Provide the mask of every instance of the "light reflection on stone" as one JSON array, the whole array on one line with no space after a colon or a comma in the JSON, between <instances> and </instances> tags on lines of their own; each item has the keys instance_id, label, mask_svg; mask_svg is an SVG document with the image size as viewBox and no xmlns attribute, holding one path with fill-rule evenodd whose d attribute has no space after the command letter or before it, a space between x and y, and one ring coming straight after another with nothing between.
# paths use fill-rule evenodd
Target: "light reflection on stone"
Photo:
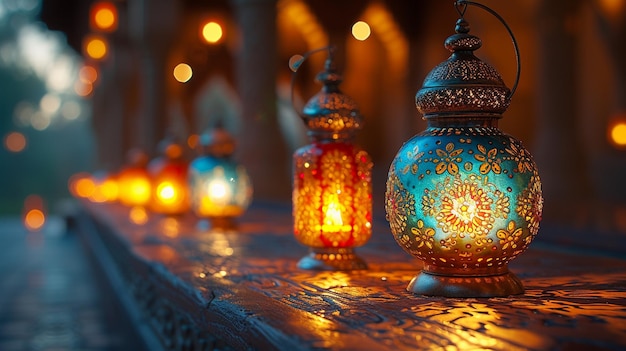
<instances>
[{"instance_id":1,"label":"light reflection on stone","mask_svg":"<svg viewBox=\"0 0 626 351\"><path fill-rule=\"evenodd\" d=\"M176 218L168 217L161 220L160 225L162 232L167 236L171 238L176 238L178 235L180 231L180 224L179 222Z\"/></svg>"}]
</instances>

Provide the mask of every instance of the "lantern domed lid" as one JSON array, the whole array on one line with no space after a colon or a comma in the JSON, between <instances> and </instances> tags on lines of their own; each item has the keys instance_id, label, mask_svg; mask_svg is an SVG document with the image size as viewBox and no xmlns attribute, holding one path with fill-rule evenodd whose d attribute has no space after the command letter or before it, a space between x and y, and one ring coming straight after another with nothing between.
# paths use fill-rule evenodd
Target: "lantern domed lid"
<instances>
[{"instance_id":1,"label":"lantern domed lid","mask_svg":"<svg viewBox=\"0 0 626 351\"><path fill-rule=\"evenodd\" d=\"M435 67L426 77L422 87L416 94L416 106L425 118L450 116L459 117L464 116L491 115L497 119L506 110L510 102L511 93L494 67L476 57L473 52L481 47L482 43L480 38L469 34L469 24L462 18L457 21L455 29L456 33L445 40L445 47L453 53L448 59Z\"/></svg>"},{"instance_id":2,"label":"lantern domed lid","mask_svg":"<svg viewBox=\"0 0 626 351\"><path fill-rule=\"evenodd\" d=\"M126 158L127 166L141 168L145 168L149 161L149 157L147 153L143 150L139 148L133 148L127 151Z\"/></svg>"},{"instance_id":3,"label":"lantern domed lid","mask_svg":"<svg viewBox=\"0 0 626 351\"><path fill-rule=\"evenodd\" d=\"M166 137L166 138L160 141L157 148L158 148L160 154L166 158L170 160L177 160L183 158L183 148L181 144L177 142L174 138L170 137Z\"/></svg>"},{"instance_id":4,"label":"lantern domed lid","mask_svg":"<svg viewBox=\"0 0 626 351\"><path fill-rule=\"evenodd\" d=\"M233 154L235 147L235 140L225 129L220 126L214 128L207 131L201 135L199 145L201 154L217 157L227 157Z\"/></svg>"},{"instance_id":5,"label":"lantern domed lid","mask_svg":"<svg viewBox=\"0 0 626 351\"><path fill-rule=\"evenodd\" d=\"M338 86L342 81L342 77L337 71L331 56L326 60L325 69L317 75L316 81L323 83L322 89L307 102L303 109L302 117L304 120L312 135L335 139L339 139L351 136L354 132L362 127L362 117L354 100L347 95L341 92Z\"/></svg>"}]
</instances>

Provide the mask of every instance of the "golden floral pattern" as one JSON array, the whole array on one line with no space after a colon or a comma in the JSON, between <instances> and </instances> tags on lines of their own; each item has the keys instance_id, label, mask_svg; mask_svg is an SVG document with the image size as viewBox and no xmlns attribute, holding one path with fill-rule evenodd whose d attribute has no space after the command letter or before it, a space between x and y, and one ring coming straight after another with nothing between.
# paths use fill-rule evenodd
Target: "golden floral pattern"
<instances>
[{"instance_id":1,"label":"golden floral pattern","mask_svg":"<svg viewBox=\"0 0 626 351\"><path fill-rule=\"evenodd\" d=\"M432 159L436 166L435 170L436 174L441 174L448 170L448 174L454 175L458 174L459 170L458 164L463 160L459 156L463 151L463 149L454 149L454 144L450 142L446 145L445 150L441 149L437 149L436 152L440 159Z\"/></svg>"},{"instance_id":2,"label":"golden floral pattern","mask_svg":"<svg viewBox=\"0 0 626 351\"><path fill-rule=\"evenodd\" d=\"M457 234L461 239L467 235L474 239L477 235L487 235L493 226L494 219L492 215L492 208L493 200L488 195L487 191L481 187L475 179L470 178L463 180L458 176L452 181L448 178L443 183L443 189L439 194L435 195L440 197L440 205L435 217L439 227L446 233L450 233Z\"/></svg>"},{"instance_id":3,"label":"golden floral pattern","mask_svg":"<svg viewBox=\"0 0 626 351\"><path fill-rule=\"evenodd\" d=\"M541 219L543 208L543 199L540 180L537 174L534 174L531 178L528 187L521 192L518 196L516 210L517 214L525 220L528 224L529 229L532 235L536 235L539 229L539 223Z\"/></svg>"},{"instance_id":4,"label":"golden floral pattern","mask_svg":"<svg viewBox=\"0 0 626 351\"><path fill-rule=\"evenodd\" d=\"M520 173L529 172L533 172L535 168L534 163L532 159L531 154L516 141L514 139L510 139L510 145L504 150L510 155L510 159L517 163L516 171Z\"/></svg>"},{"instance_id":5,"label":"golden floral pattern","mask_svg":"<svg viewBox=\"0 0 626 351\"><path fill-rule=\"evenodd\" d=\"M391 176L387 183L386 196L386 200L385 204L386 208L386 217L390 224L392 233L397 234L404 232L408 215L409 216L415 216L415 197L404 189L397 176Z\"/></svg>"},{"instance_id":6,"label":"golden floral pattern","mask_svg":"<svg viewBox=\"0 0 626 351\"><path fill-rule=\"evenodd\" d=\"M305 150L295 159L296 170L294 177L293 204L294 216L294 234L305 244L311 246L319 247L323 246L319 235L311 233L312 229L319 225L317 216L313 215L313 209L320 208L321 204L322 191L320 186L316 186L318 181L313 171L317 169L316 158L311 150Z\"/></svg>"},{"instance_id":7,"label":"golden floral pattern","mask_svg":"<svg viewBox=\"0 0 626 351\"><path fill-rule=\"evenodd\" d=\"M476 160L482 162L478 169L481 174L486 174L492 171L496 174L500 174L502 170L500 163L501 160L497 157L498 155L498 148L493 148L488 151L486 149L483 145L479 144L477 146L479 153L475 154L474 157Z\"/></svg>"},{"instance_id":8,"label":"golden floral pattern","mask_svg":"<svg viewBox=\"0 0 626 351\"><path fill-rule=\"evenodd\" d=\"M505 229L501 229L497 231L496 236L500 239L499 243L501 246L502 250L506 250L510 247L512 249L516 249L521 237L522 237L523 231L522 227L515 227L515 221L510 221Z\"/></svg>"},{"instance_id":9,"label":"golden floral pattern","mask_svg":"<svg viewBox=\"0 0 626 351\"><path fill-rule=\"evenodd\" d=\"M417 226L411 228L411 232L415 237L415 241L417 244L417 248L427 247L428 249L432 249L434 240L435 230L432 228L425 228L423 220L417 220Z\"/></svg>"},{"instance_id":10,"label":"golden floral pattern","mask_svg":"<svg viewBox=\"0 0 626 351\"><path fill-rule=\"evenodd\" d=\"M495 217L500 218L506 219L510 211L510 204L509 197L505 195L502 191L496 190L494 193L497 199L495 203L495 207L493 213Z\"/></svg>"}]
</instances>

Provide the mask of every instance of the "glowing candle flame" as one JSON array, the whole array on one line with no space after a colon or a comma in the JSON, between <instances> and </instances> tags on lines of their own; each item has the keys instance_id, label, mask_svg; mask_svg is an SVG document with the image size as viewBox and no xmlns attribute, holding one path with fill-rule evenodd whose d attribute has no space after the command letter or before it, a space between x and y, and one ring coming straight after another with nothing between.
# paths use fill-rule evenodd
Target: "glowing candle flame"
<instances>
[{"instance_id":1,"label":"glowing candle flame","mask_svg":"<svg viewBox=\"0 0 626 351\"><path fill-rule=\"evenodd\" d=\"M339 209L338 201L335 197L329 204L324 217L324 222L322 226L322 231L327 232L337 232L342 230L344 226L340 208Z\"/></svg>"},{"instance_id":2,"label":"glowing candle flame","mask_svg":"<svg viewBox=\"0 0 626 351\"><path fill-rule=\"evenodd\" d=\"M164 182L159 184L157 188L157 195L160 201L166 204L173 204L179 200L179 195L175 185L169 182Z\"/></svg>"},{"instance_id":3,"label":"glowing candle flame","mask_svg":"<svg viewBox=\"0 0 626 351\"><path fill-rule=\"evenodd\" d=\"M209 183L208 188L209 196L212 201L220 201L228 200L228 188L222 179L217 179L219 180L214 180Z\"/></svg>"}]
</instances>

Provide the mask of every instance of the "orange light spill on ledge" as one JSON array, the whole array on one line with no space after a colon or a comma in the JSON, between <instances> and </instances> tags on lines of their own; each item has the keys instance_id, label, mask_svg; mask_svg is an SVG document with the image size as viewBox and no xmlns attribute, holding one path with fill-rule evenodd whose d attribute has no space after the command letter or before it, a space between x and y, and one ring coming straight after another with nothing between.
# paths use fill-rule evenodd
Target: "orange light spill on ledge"
<instances>
[{"instance_id":1,"label":"orange light spill on ledge","mask_svg":"<svg viewBox=\"0 0 626 351\"><path fill-rule=\"evenodd\" d=\"M147 223L148 219L149 219L148 214L144 207L140 206L134 206L130 209L129 214L129 220L133 223L138 225L142 225L146 223Z\"/></svg>"}]
</instances>

